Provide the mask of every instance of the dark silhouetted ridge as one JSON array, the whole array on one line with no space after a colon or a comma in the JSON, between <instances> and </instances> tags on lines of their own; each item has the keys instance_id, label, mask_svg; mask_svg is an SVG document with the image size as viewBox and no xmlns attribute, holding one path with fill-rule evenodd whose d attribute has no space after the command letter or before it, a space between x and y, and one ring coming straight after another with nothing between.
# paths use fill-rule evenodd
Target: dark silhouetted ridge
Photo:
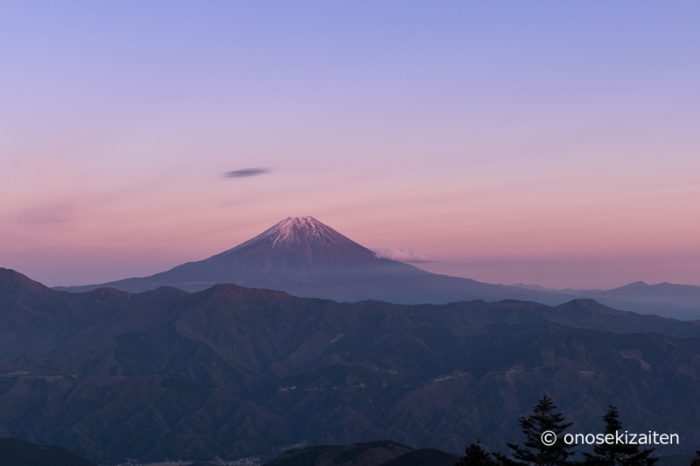
<instances>
[{"instance_id":1,"label":"dark silhouetted ridge","mask_svg":"<svg viewBox=\"0 0 700 466\"><path fill-rule=\"evenodd\" d=\"M0 289L7 290L33 289L34 290L51 290L40 283L30 279L30 278L14 270L5 268L0 268Z\"/></svg>"},{"instance_id":2,"label":"dark silhouetted ridge","mask_svg":"<svg viewBox=\"0 0 700 466\"><path fill-rule=\"evenodd\" d=\"M0 440L0 463L4 466L95 466L93 463L81 458L69 451L56 446L46 446L37 444L14 438L5 438Z\"/></svg>"}]
</instances>

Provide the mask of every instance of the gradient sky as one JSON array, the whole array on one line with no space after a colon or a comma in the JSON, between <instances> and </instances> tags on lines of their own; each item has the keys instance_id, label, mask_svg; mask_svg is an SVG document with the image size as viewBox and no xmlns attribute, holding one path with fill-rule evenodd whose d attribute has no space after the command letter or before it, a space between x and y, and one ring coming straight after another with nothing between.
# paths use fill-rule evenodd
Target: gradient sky
<instances>
[{"instance_id":1,"label":"gradient sky","mask_svg":"<svg viewBox=\"0 0 700 466\"><path fill-rule=\"evenodd\" d=\"M700 2L480 1L270 1L31 2L23 0L0 3L0 266L14 268L50 285L86 283L146 274L227 249L287 216L312 215L367 246L423 260L419 265L430 270L502 283L532 283L560 287L603 287L636 280L700 283Z\"/></svg>"}]
</instances>

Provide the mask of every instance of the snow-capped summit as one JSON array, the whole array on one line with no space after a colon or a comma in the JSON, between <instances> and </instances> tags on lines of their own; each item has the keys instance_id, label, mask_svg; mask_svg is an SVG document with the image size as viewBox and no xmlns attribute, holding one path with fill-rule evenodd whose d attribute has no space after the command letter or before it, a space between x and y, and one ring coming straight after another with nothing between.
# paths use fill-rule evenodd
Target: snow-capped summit
<instances>
[{"instance_id":1,"label":"snow-capped summit","mask_svg":"<svg viewBox=\"0 0 700 466\"><path fill-rule=\"evenodd\" d=\"M354 264L363 263L374 256L373 252L312 217L289 217L279 222L255 237L211 259L218 261L245 263L255 267L290 268L328 266L343 267Z\"/></svg>"},{"instance_id":2,"label":"snow-capped summit","mask_svg":"<svg viewBox=\"0 0 700 466\"><path fill-rule=\"evenodd\" d=\"M209 260L216 262L248 266L259 269L266 269L278 274L280 270L318 270L322 268L340 268L366 266L375 259L375 253L314 218L308 217L289 217L279 222L255 237Z\"/></svg>"},{"instance_id":3,"label":"snow-capped summit","mask_svg":"<svg viewBox=\"0 0 700 466\"><path fill-rule=\"evenodd\" d=\"M309 216L302 217L289 217L279 222L251 241L258 239L267 239L271 240L273 247L286 243L299 243L307 240L311 240L329 244L348 239L338 232L319 221L313 217Z\"/></svg>"}]
</instances>

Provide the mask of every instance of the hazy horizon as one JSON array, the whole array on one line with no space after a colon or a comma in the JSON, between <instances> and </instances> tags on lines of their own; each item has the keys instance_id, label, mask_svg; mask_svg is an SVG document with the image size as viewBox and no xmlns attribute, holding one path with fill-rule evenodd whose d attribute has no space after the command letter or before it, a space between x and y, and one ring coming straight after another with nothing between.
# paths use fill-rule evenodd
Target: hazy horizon
<instances>
[{"instance_id":1,"label":"hazy horizon","mask_svg":"<svg viewBox=\"0 0 700 466\"><path fill-rule=\"evenodd\" d=\"M534 259L505 258L501 261L495 260L476 260L472 262L459 262L448 259L430 259L410 249L394 248L371 248L378 256L404 262L431 272L512 285L523 285L546 286L555 289L575 288L580 289L611 288L625 285L635 281L644 281L653 284L670 281L661 279L639 279L623 281L617 283L596 285L596 284L567 286L565 280L562 285L543 285L542 282L522 280L518 281L517 277L545 276L549 273L556 274L558 268L580 265L592 266L602 258L570 258L565 262L545 261L533 272L532 268ZM44 281L30 274L30 278L37 279L50 286L74 286L105 282L127 278L142 276L164 271L186 262L201 260L239 245L273 225L272 223L261 228L255 233L228 246L222 246L197 257L182 257L172 262L166 262L141 271L123 270L119 276L110 263L102 264L106 272L101 276L91 276L86 279L69 282L60 279L56 281ZM499 281L499 276L503 276L506 267L514 279L510 281ZM465 269L473 270L473 274L462 274ZM698 285L694 283L672 282L678 284ZM26 274L25 270L17 270ZM357 240L351 236L350 239Z\"/></svg>"},{"instance_id":2,"label":"hazy horizon","mask_svg":"<svg viewBox=\"0 0 700 466\"><path fill-rule=\"evenodd\" d=\"M629 1L602 4L542 2L535 4L476 2L229 3L152 2L76 3L68 5L10 2L0 7L0 53L8 65L0 77L6 95L0 114L0 266L13 268L49 285L75 285L145 275L220 252L252 237L284 217L311 215L373 250L386 251L430 271L500 283L530 283L559 288L609 288L637 281L700 284L700 136L700 62L694 59L700 35L700 3L641 4Z\"/></svg>"}]
</instances>

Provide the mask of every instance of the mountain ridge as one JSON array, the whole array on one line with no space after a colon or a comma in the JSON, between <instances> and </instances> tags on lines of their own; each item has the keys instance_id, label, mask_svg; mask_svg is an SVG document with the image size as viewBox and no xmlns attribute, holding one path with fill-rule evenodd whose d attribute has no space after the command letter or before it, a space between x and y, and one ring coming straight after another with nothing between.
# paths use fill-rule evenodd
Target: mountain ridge
<instances>
[{"instance_id":1,"label":"mountain ridge","mask_svg":"<svg viewBox=\"0 0 700 466\"><path fill-rule=\"evenodd\" d=\"M458 452L477 437L498 448L504 440L518 438L517 419L544 391L551 394L580 429L595 428L608 403L618 405L631 426L681 429L687 444L700 442L700 431L694 421L700 416L700 406L695 396L700 379L700 324L613 310L591 300L578 300L556 307L516 300L459 302L443 305L403 305L374 301L345 303L223 284L193 294L168 287L134 294L105 289L82 293L63 292L26 283L18 290L0 291L3 332L12 331L18 341L45 342L36 346L6 345L6 334L0 335L0 433L64 446L98 463L119 462L127 457L157 462L165 457L193 460L245 457L274 452L289 444L345 444L385 438L412 445ZM48 316L55 312L66 324L60 329ZM38 313L43 317L28 325L23 324Z\"/></svg>"}]
</instances>

